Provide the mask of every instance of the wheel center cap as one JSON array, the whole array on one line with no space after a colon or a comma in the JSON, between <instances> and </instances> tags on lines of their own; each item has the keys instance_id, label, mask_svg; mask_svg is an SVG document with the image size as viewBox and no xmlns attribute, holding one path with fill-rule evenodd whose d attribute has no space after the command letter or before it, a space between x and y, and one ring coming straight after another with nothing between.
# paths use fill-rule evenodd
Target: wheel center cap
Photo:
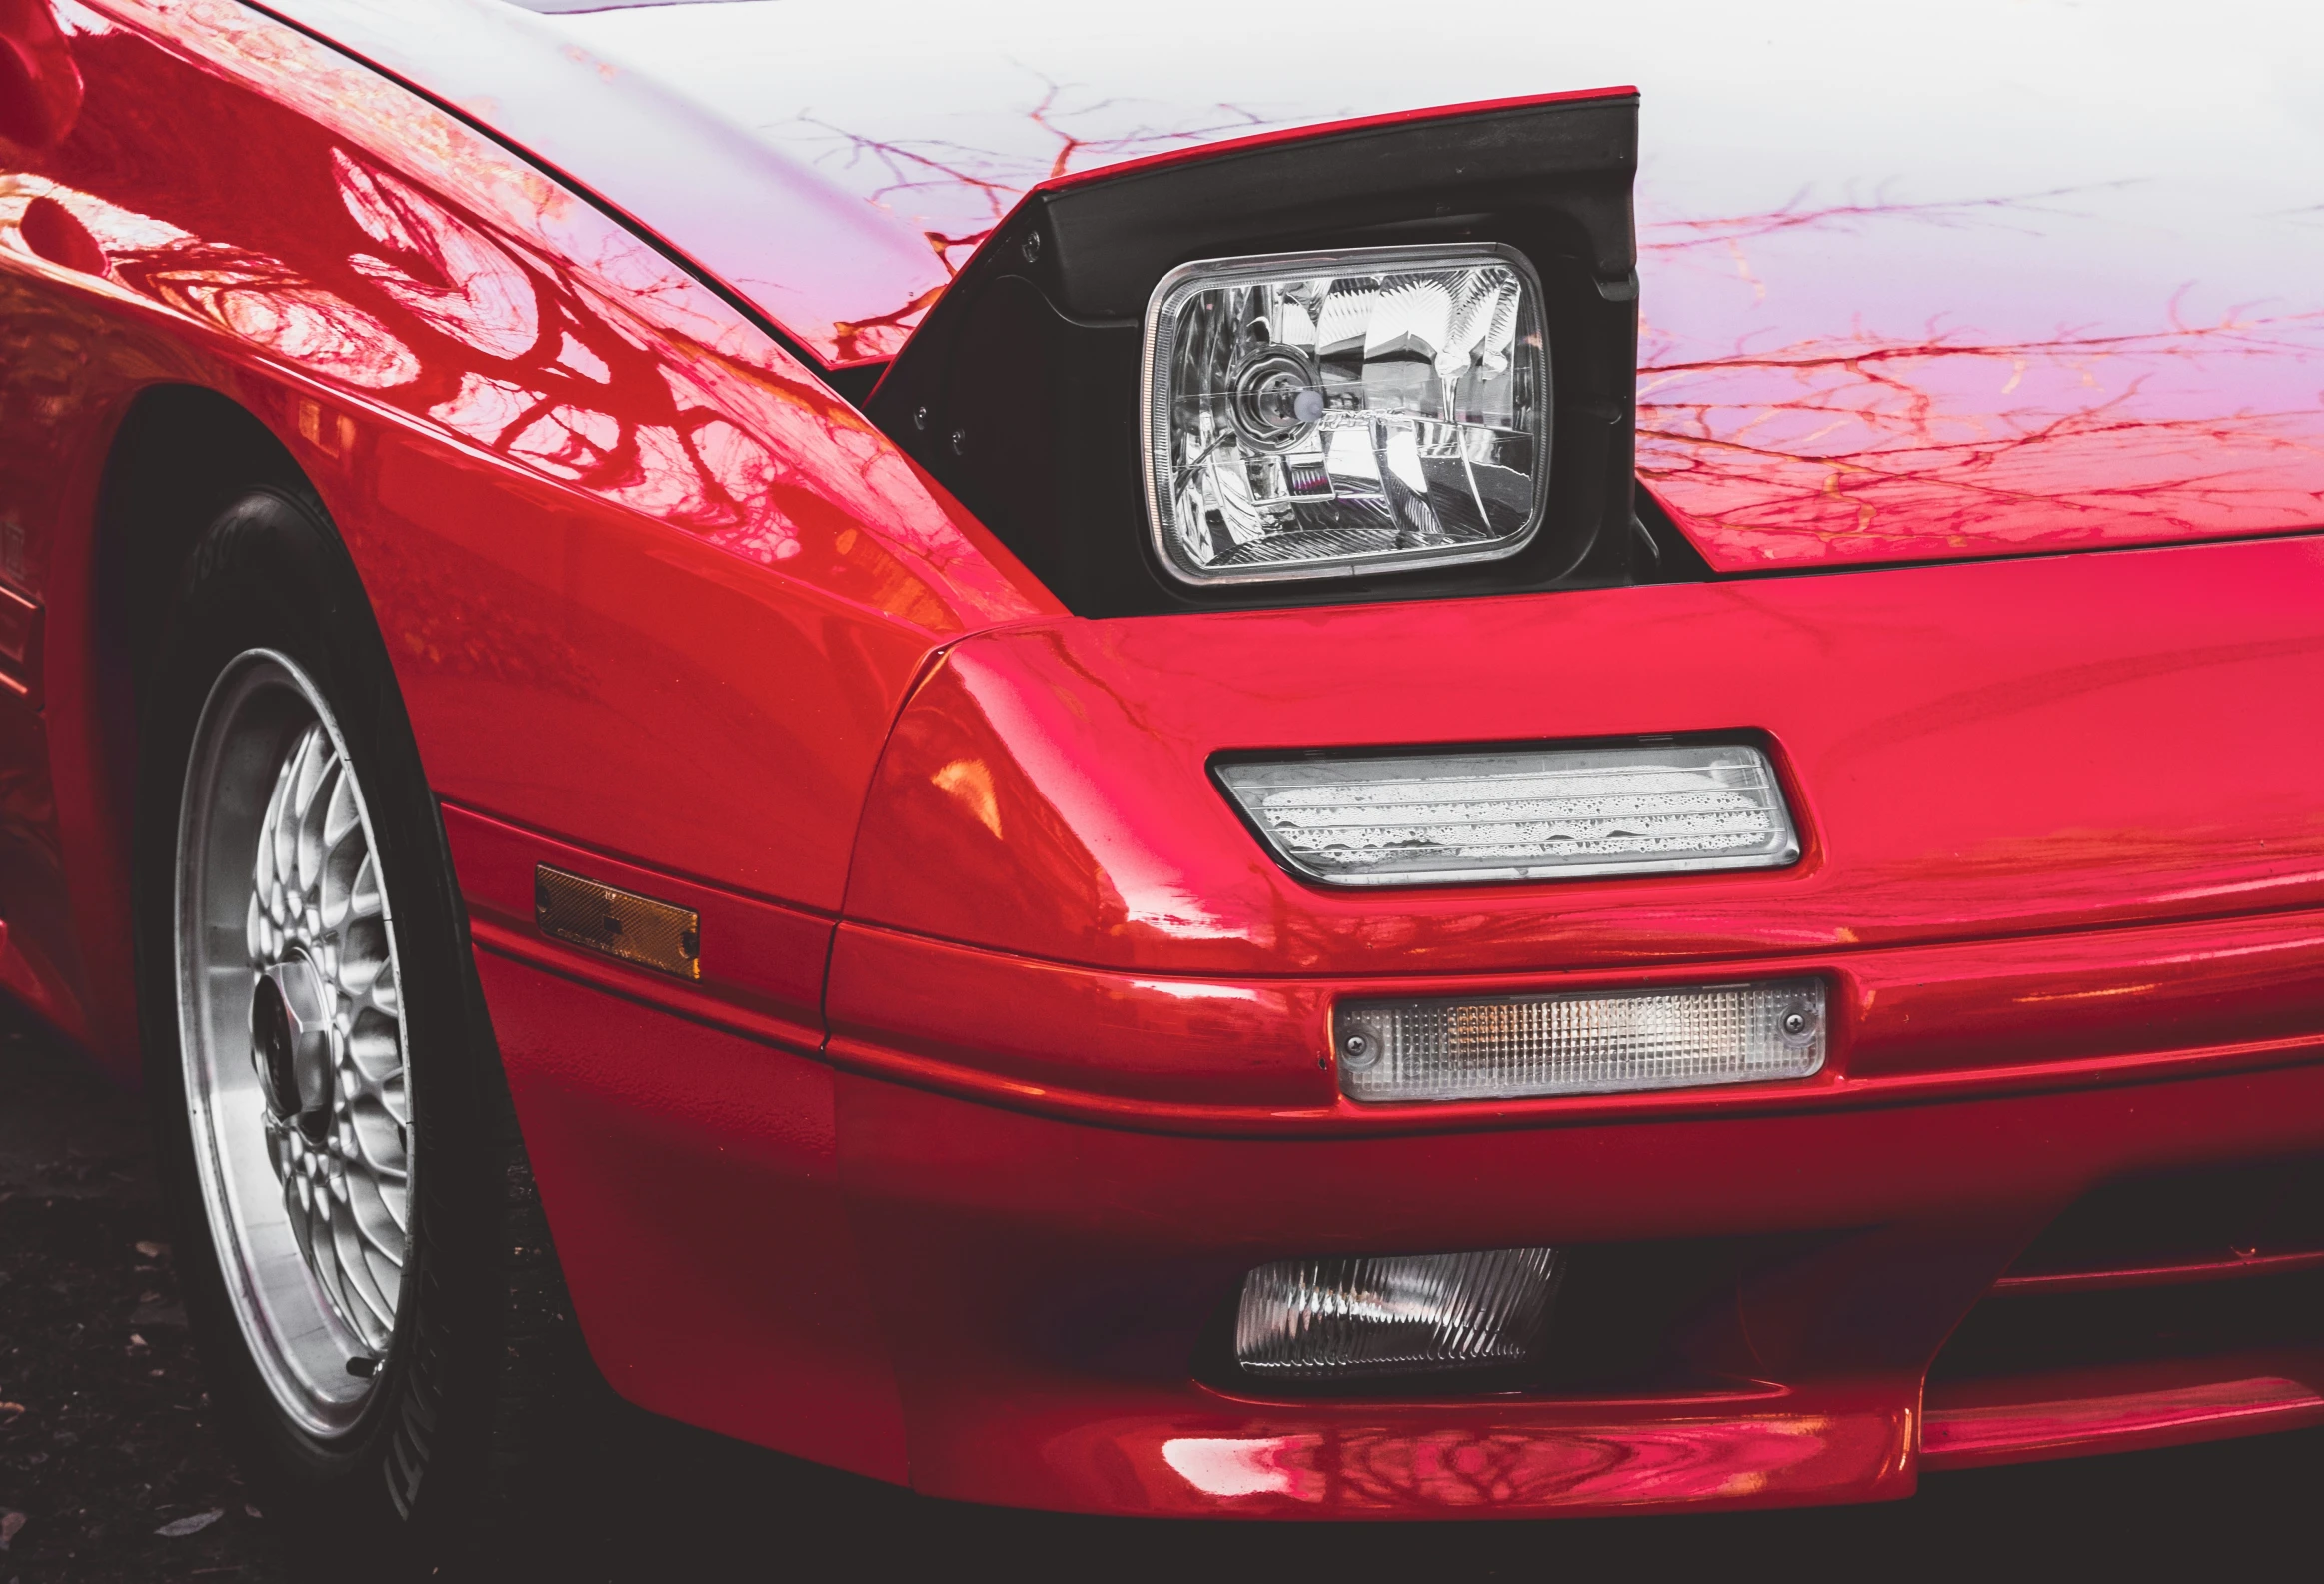
<instances>
[{"instance_id":1,"label":"wheel center cap","mask_svg":"<svg viewBox=\"0 0 2324 1584\"><path fill-rule=\"evenodd\" d=\"M302 953L263 968L254 988L251 1016L253 1054L272 1114L296 1122L310 1142L320 1143L328 1129L331 1094L333 1029L329 1015L330 999L312 962Z\"/></svg>"}]
</instances>

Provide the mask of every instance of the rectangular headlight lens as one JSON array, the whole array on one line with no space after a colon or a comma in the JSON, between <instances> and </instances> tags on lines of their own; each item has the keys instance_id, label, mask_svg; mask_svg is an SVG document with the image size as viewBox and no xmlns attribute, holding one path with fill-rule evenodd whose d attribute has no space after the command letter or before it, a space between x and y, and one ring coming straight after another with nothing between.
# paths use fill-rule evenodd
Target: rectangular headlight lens
<instances>
[{"instance_id":1,"label":"rectangular headlight lens","mask_svg":"<svg viewBox=\"0 0 2324 1584\"><path fill-rule=\"evenodd\" d=\"M1530 1359L1544 1333L1562 1262L1554 1248L1531 1247L1431 1255L1332 1257L1280 1261L1259 1267L1245 1276L1234 1329L1237 1360L1244 1371L1280 1379L1319 1380L1422 1374L1513 1365Z\"/></svg>"},{"instance_id":2,"label":"rectangular headlight lens","mask_svg":"<svg viewBox=\"0 0 2324 1584\"><path fill-rule=\"evenodd\" d=\"M1798 858L1799 843L1770 762L1755 746L1695 744L1219 764L1215 774L1282 860L1303 875L1334 885L1407 885L1784 866Z\"/></svg>"},{"instance_id":3,"label":"rectangular headlight lens","mask_svg":"<svg viewBox=\"0 0 2324 1584\"><path fill-rule=\"evenodd\" d=\"M1385 568L1489 559L1512 554L1532 538L1545 512L1551 393L1538 281L1520 253L1495 244L1286 255L1189 263L1163 277L1149 304L1144 368L1149 516L1162 565L1184 582L1206 584L1342 575Z\"/></svg>"},{"instance_id":4,"label":"rectangular headlight lens","mask_svg":"<svg viewBox=\"0 0 2324 1584\"><path fill-rule=\"evenodd\" d=\"M1807 1077L1821 1070L1826 1054L1825 989L1818 978L1701 987L1478 998L1343 1002L1334 1011L1334 1041L1342 1093L1369 1102L1457 1101L1657 1090Z\"/></svg>"}]
</instances>

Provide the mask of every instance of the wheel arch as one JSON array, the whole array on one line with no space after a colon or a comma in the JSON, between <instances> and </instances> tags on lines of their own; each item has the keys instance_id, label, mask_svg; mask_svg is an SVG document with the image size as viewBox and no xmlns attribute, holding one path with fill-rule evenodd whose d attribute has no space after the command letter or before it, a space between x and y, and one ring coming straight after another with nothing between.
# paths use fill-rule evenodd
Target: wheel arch
<instances>
[{"instance_id":1,"label":"wheel arch","mask_svg":"<svg viewBox=\"0 0 2324 1584\"><path fill-rule=\"evenodd\" d=\"M104 448L84 552L76 557L61 543L42 666L49 688L51 766L85 975L85 1037L98 1061L119 1080L135 1082L139 1067L131 941L130 856L141 707L162 625L196 539L228 501L253 487L272 485L311 494L312 483L282 440L250 407L218 388L185 381L149 384L128 398Z\"/></svg>"}]
</instances>

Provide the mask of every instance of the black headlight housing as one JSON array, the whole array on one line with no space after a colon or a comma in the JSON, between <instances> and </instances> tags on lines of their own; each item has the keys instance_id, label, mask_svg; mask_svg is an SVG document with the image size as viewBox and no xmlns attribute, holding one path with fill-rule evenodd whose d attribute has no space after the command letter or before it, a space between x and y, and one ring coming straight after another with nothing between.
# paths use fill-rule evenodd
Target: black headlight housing
<instances>
[{"instance_id":1,"label":"black headlight housing","mask_svg":"<svg viewBox=\"0 0 2324 1584\"><path fill-rule=\"evenodd\" d=\"M1461 108L1302 131L1158 158L1034 189L988 238L898 356L867 403L872 418L1002 538L1072 611L1090 616L1507 592L1632 581L1652 560L1631 519L1637 284L1631 193L1636 164L1637 96L1626 91ZM1150 525L1141 406L1143 333L1158 283L1190 260L1492 244L1518 255L1537 280L1551 391L1546 499L1540 525L1512 555L1451 565L1343 569L1331 577L1194 584L1165 565Z\"/></svg>"}]
</instances>

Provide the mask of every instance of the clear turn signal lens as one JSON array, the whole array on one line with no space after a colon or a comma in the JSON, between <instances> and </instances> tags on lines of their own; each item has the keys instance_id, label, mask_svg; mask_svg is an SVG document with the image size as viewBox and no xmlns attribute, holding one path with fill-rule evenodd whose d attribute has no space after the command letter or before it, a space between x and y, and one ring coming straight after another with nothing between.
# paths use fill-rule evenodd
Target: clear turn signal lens
<instances>
[{"instance_id":1,"label":"clear turn signal lens","mask_svg":"<svg viewBox=\"0 0 2324 1584\"><path fill-rule=\"evenodd\" d=\"M1215 768L1220 781L1282 860L1301 874L1335 885L1407 885L1784 866L1799 856L1798 839L1768 758L1754 746L1697 744L1417 756L1222 763Z\"/></svg>"},{"instance_id":2,"label":"clear turn signal lens","mask_svg":"<svg viewBox=\"0 0 2324 1584\"><path fill-rule=\"evenodd\" d=\"M1676 989L1652 989L1483 998L1343 1002L1334 1013L1334 1038L1341 1091L1353 1100L1372 1102L1480 1100L1655 1090L1809 1077L1821 1069L1826 1053L1825 987L1820 979L1802 979Z\"/></svg>"},{"instance_id":3,"label":"clear turn signal lens","mask_svg":"<svg viewBox=\"0 0 2324 1584\"><path fill-rule=\"evenodd\" d=\"M1144 368L1150 522L1163 567L1196 585L1349 575L1370 570L1500 558L1521 549L1538 529L1546 502L1551 387L1538 281L1520 253L1495 244L1251 257L1186 264L1162 278L1149 305Z\"/></svg>"},{"instance_id":4,"label":"clear turn signal lens","mask_svg":"<svg viewBox=\"0 0 2324 1584\"><path fill-rule=\"evenodd\" d=\"M1276 1262L1254 1269L1244 1278L1235 1325L1236 1356L1245 1372L1281 1379L1320 1380L1421 1374L1509 1366L1528 1361L1544 1335L1563 1260L1551 1247L1531 1247L1447 1254L1311 1258Z\"/></svg>"}]
</instances>

